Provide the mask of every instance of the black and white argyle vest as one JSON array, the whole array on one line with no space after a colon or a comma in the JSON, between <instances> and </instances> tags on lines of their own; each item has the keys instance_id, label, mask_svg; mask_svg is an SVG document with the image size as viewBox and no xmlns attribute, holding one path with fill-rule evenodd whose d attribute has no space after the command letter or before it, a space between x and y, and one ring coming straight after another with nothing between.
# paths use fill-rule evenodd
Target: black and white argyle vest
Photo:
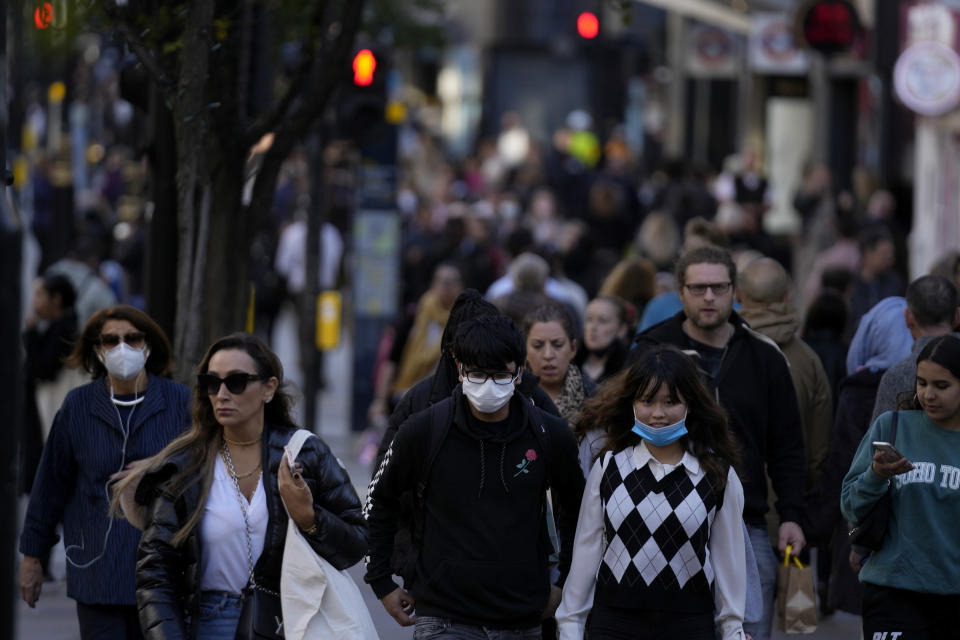
<instances>
[{"instance_id":1,"label":"black and white argyle vest","mask_svg":"<svg viewBox=\"0 0 960 640\"><path fill-rule=\"evenodd\" d=\"M661 610L692 613L712 612L714 608L712 589L714 574L708 548L710 528L723 499L702 469L698 478L691 478L682 464L657 481L647 464L638 470L633 467L632 448L614 454L605 466L600 485L600 494L604 510L605 549L597 578L597 597L610 606L648 610Z\"/></svg>"}]
</instances>

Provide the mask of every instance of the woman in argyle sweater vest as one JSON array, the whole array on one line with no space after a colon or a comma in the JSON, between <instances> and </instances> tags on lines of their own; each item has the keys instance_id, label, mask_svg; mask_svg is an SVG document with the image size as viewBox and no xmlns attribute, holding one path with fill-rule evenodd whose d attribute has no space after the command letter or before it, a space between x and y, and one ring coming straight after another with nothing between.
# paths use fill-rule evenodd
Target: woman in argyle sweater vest
<instances>
[{"instance_id":1,"label":"woman in argyle sweater vest","mask_svg":"<svg viewBox=\"0 0 960 640\"><path fill-rule=\"evenodd\" d=\"M557 616L560 640L582 640L585 630L590 640L680 638L687 640L715 640L718 630L723 640L745 639L742 625L746 595L745 550L742 529L743 489L734 469L739 457L722 408L708 393L692 360L673 346L658 346L610 382L584 407L580 420L606 428L606 442L590 473L581 506L573 552L573 561Z\"/></svg>"}]
</instances>

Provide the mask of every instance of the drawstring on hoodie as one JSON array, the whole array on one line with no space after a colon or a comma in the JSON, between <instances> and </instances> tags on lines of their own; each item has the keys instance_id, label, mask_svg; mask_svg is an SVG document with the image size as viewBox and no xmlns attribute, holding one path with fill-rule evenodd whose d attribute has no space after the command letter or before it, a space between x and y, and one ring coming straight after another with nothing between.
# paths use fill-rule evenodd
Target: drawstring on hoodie
<instances>
[{"instance_id":1,"label":"drawstring on hoodie","mask_svg":"<svg viewBox=\"0 0 960 640\"><path fill-rule=\"evenodd\" d=\"M480 483L478 493L478 499L480 498L485 482L485 468L484 441L480 439Z\"/></svg>"},{"instance_id":2,"label":"drawstring on hoodie","mask_svg":"<svg viewBox=\"0 0 960 640\"><path fill-rule=\"evenodd\" d=\"M481 497L482 491L485 485L485 449L484 440L480 440L480 481L478 493L478 499ZM501 447L500 464L500 475L501 483L506 493L510 493L509 489L505 481L504 472L505 450L508 443L504 442Z\"/></svg>"},{"instance_id":3,"label":"drawstring on hoodie","mask_svg":"<svg viewBox=\"0 0 960 640\"><path fill-rule=\"evenodd\" d=\"M510 492L505 482L504 475L504 464L505 456L506 442L502 443L500 462L500 474L501 482L504 488L506 493L509 494Z\"/></svg>"}]
</instances>

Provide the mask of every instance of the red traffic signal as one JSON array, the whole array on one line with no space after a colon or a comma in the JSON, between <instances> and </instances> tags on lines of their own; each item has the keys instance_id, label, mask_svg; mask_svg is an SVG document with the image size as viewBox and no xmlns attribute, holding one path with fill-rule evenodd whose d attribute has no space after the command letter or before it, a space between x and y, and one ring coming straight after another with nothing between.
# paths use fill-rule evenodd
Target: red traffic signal
<instances>
[{"instance_id":1,"label":"red traffic signal","mask_svg":"<svg viewBox=\"0 0 960 640\"><path fill-rule=\"evenodd\" d=\"M53 10L51 2L44 2L36 6L34 13L34 20L35 28L39 30L43 30L49 27L53 21Z\"/></svg>"},{"instance_id":2,"label":"red traffic signal","mask_svg":"<svg viewBox=\"0 0 960 640\"><path fill-rule=\"evenodd\" d=\"M798 11L800 35L807 45L814 49L828 54L842 52L852 47L860 29L856 10L849 0L817 0L808 2Z\"/></svg>"},{"instance_id":3,"label":"red traffic signal","mask_svg":"<svg viewBox=\"0 0 960 640\"><path fill-rule=\"evenodd\" d=\"M363 49L356 54L353 60L352 66L354 73L354 84L358 86L368 86L372 84L377 63L375 55L368 49Z\"/></svg>"},{"instance_id":4,"label":"red traffic signal","mask_svg":"<svg viewBox=\"0 0 960 640\"><path fill-rule=\"evenodd\" d=\"M582 12L577 19L577 29L578 33L582 38L589 39L595 38L599 32L599 21L595 14L591 12Z\"/></svg>"}]
</instances>

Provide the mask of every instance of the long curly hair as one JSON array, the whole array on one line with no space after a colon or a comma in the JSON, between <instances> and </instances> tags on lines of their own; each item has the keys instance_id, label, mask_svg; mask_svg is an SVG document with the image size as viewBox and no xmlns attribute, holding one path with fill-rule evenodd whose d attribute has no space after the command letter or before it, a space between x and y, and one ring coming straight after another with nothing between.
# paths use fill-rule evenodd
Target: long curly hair
<instances>
[{"instance_id":1,"label":"long curly hair","mask_svg":"<svg viewBox=\"0 0 960 640\"><path fill-rule=\"evenodd\" d=\"M193 405L191 427L154 456L143 461L136 470L117 484L111 504L111 513L119 513L119 497L128 485L139 482L143 475L159 469L172 458L185 454L186 462L169 481L168 488L176 499L197 483L201 483L201 498L185 524L171 540L176 547L184 542L203 517L207 498L212 484L217 456L222 444L223 428L216 420L209 396L195 382L192 389ZM264 405L264 429L295 430L297 426L291 417L292 397L284 388L283 368L279 359L261 339L251 334L239 332L223 337L210 346L197 368L196 374L207 373L212 356L221 350L240 350L248 354L254 361L258 375L266 379L274 377L279 381L278 387L271 400Z\"/></svg>"},{"instance_id":2,"label":"long curly hair","mask_svg":"<svg viewBox=\"0 0 960 640\"><path fill-rule=\"evenodd\" d=\"M695 364L690 357L672 345L660 345L650 349L631 366L606 382L595 396L586 401L581 413L579 424L591 427L602 427L606 433L604 444L596 458L601 458L609 451L615 453L640 443L641 438L632 431L635 419L634 404L638 399L653 397L663 385L667 386L672 400L685 402L687 409L686 426L688 433L679 440L681 446L697 458L717 490L722 491L726 484L726 466L738 467L740 461L739 448L729 429L726 412L709 393Z\"/></svg>"}]
</instances>

